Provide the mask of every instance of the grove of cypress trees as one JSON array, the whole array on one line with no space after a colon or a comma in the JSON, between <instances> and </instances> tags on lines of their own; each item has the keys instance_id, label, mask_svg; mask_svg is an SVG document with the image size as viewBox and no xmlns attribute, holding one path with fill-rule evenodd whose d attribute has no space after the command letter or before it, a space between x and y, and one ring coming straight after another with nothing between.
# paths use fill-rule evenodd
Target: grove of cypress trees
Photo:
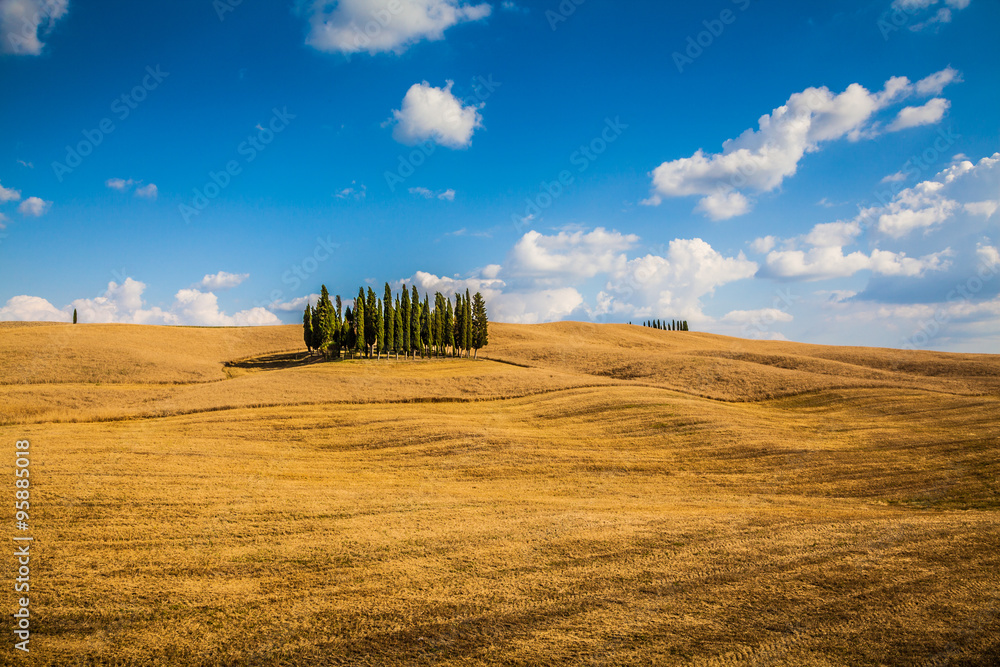
<instances>
[{"instance_id":1,"label":"grove of cypress trees","mask_svg":"<svg viewBox=\"0 0 1000 667\"><path fill-rule=\"evenodd\" d=\"M477 292L473 297L472 318L472 345L475 351L476 358L478 358L478 350L488 345L488 319L486 305L481 293Z\"/></svg>"}]
</instances>

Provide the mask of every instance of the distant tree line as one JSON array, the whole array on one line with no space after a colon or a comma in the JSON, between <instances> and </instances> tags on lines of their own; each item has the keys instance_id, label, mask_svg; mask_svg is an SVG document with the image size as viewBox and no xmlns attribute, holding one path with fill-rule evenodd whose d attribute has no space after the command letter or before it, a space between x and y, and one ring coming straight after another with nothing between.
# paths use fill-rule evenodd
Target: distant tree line
<instances>
[{"instance_id":1,"label":"distant tree line","mask_svg":"<svg viewBox=\"0 0 1000 667\"><path fill-rule=\"evenodd\" d=\"M689 331L687 320L672 320L668 322L665 320L654 319L656 320L648 320L643 323L643 326L661 330L676 331Z\"/></svg>"},{"instance_id":2,"label":"distant tree line","mask_svg":"<svg viewBox=\"0 0 1000 667\"><path fill-rule=\"evenodd\" d=\"M383 297L379 298L371 287L359 289L353 309L349 306L344 309L339 294L332 302L326 286L322 286L320 298L314 307L307 303L303 316L303 338L309 352L318 352L327 357L341 358L341 354L362 354L366 357L380 358L383 353L387 355L422 356L478 356L478 350L488 345L488 315L484 298L478 292L470 298L469 291L455 293L455 303L439 292L435 293L432 305L426 292L422 301L415 285L408 291L405 285L399 295L393 295L390 285L386 282Z\"/></svg>"}]
</instances>

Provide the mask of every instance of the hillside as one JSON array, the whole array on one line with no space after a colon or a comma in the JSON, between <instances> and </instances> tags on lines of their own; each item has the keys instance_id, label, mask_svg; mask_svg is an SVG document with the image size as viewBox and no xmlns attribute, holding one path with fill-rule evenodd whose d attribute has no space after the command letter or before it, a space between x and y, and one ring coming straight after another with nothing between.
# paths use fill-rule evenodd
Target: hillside
<instances>
[{"instance_id":1,"label":"hillside","mask_svg":"<svg viewBox=\"0 0 1000 667\"><path fill-rule=\"evenodd\" d=\"M530 326L495 324L481 360L360 360L320 363L303 355L299 327L216 329L102 325L0 325L0 437L31 440L32 558L41 564L31 594L37 624L30 664L223 665L683 665L996 664L1000 657L1000 387L1000 358L752 341L618 325L560 323Z\"/></svg>"}]
</instances>

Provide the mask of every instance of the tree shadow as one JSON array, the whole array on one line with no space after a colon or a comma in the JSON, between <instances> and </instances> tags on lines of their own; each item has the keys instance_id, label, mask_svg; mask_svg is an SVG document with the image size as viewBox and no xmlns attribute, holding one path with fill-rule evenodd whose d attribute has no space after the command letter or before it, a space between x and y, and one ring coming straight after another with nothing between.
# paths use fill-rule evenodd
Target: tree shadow
<instances>
[{"instance_id":1,"label":"tree shadow","mask_svg":"<svg viewBox=\"0 0 1000 667\"><path fill-rule=\"evenodd\" d=\"M292 352L290 353L280 353L226 362L225 367L253 370L262 370L267 371L294 368L330 361L321 355L302 352Z\"/></svg>"}]
</instances>

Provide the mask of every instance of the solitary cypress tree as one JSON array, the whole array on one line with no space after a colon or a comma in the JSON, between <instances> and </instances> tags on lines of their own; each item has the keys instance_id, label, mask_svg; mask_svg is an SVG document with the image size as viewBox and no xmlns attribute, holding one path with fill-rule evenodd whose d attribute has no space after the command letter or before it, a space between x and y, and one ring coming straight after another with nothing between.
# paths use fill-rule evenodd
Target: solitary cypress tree
<instances>
[{"instance_id":1,"label":"solitary cypress tree","mask_svg":"<svg viewBox=\"0 0 1000 667\"><path fill-rule=\"evenodd\" d=\"M385 339L383 347L387 355L395 349L395 314L393 306L393 299L390 286L387 281L384 288L383 307L384 331Z\"/></svg>"},{"instance_id":2,"label":"solitary cypress tree","mask_svg":"<svg viewBox=\"0 0 1000 667\"><path fill-rule=\"evenodd\" d=\"M73 318L72 322L73 324L77 324L78 320L77 315L77 310L75 307L73 313Z\"/></svg>"},{"instance_id":3,"label":"solitary cypress tree","mask_svg":"<svg viewBox=\"0 0 1000 667\"><path fill-rule=\"evenodd\" d=\"M476 351L475 355L478 359L478 350L488 345L488 319L486 305L481 293L477 292L473 298L473 310L472 314L473 324L473 347Z\"/></svg>"},{"instance_id":4,"label":"solitary cypress tree","mask_svg":"<svg viewBox=\"0 0 1000 667\"><path fill-rule=\"evenodd\" d=\"M307 301L303 316L303 335L304 341L307 347L307 351L311 354L312 350L313 335L312 328L312 314L310 305Z\"/></svg>"},{"instance_id":5,"label":"solitary cypress tree","mask_svg":"<svg viewBox=\"0 0 1000 667\"><path fill-rule=\"evenodd\" d=\"M401 324L398 328L401 335L400 340L402 349L404 356L408 355L411 349L410 342L410 301L408 289L403 285L400 308Z\"/></svg>"}]
</instances>

